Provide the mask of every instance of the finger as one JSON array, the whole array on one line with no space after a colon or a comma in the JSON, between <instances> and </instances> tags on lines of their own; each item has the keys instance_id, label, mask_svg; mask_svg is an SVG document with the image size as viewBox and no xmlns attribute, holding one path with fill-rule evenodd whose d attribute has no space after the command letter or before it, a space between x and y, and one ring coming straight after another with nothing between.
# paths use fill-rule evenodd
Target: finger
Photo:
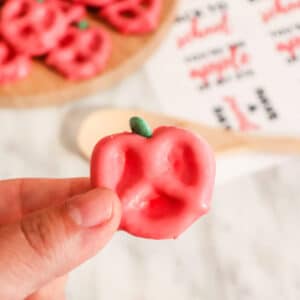
<instances>
[{"instance_id":1,"label":"finger","mask_svg":"<svg viewBox=\"0 0 300 300\"><path fill-rule=\"evenodd\" d=\"M18 223L5 226L0 229L0 299L24 299L52 280L65 274L93 255L107 243L119 226L120 218L120 204L116 195L111 191L100 189L96 189L84 194L75 196L64 205L35 213L24 218Z\"/></svg>"},{"instance_id":2,"label":"finger","mask_svg":"<svg viewBox=\"0 0 300 300\"><path fill-rule=\"evenodd\" d=\"M65 300L65 290L66 286L67 276L65 276L57 279L42 288L37 292L25 299L27 300Z\"/></svg>"},{"instance_id":3,"label":"finger","mask_svg":"<svg viewBox=\"0 0 300 300\"><path fill-rule=\"evenodd\" d=\"M20 220L23 216L33 212L34 211L42 209L62 203L68 198L74 195L86 192L90 189L90 182L88 178L75 178L73 179L21 179L0 181L0 225L11 223Z\"/></svg>"}]
</instances>

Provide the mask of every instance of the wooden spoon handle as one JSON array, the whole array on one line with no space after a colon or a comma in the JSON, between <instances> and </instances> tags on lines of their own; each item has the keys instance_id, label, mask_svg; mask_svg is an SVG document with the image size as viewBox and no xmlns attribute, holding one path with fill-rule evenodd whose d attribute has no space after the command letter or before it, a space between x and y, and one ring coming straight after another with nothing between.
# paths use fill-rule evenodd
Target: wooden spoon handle
<instances>
[{"instance_id":1,"label":"wooden spoon handle","mask_svg":"<svg viewBox=\"0 0 300 300\"><path fill-rule=\"evenodd\" d=\"M245 135L241 137L246 146L247 149L254 151L259 151L277 154L285 154L300 155L300 138L287 137L259 136Z\"/></svg>"},{"instance_id":2,"label":"wooden spoon handle","mask_svg":"<svg viewBox=\"0 0 300 300\"><path fill-rule=\"evenodd\" d=\"M264 152L276 154L285 154L300 155L300 138L295 137L281 136L270 136L272 135L264 136L238 133L230 132L223 130L215 128L211 128L197 123L191 122L185 122L184 127L191 129L198 133L208 140L215 150L217 154L222 154L226 152L241 151L251 151Z\"/></svg>"}]
</instances>

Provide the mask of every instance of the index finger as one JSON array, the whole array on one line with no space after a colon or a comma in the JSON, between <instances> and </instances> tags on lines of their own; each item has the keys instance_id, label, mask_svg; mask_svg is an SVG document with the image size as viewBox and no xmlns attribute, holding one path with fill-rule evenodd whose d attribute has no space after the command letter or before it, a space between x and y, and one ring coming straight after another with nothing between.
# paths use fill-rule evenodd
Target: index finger
<instances>
[{"instance_id":1,"label":"index finger","mask_svg":"<svg viewBox=\"0 0 300 300\"><path fill-rule=\"evenodd\" d=\"M0 225L14 222L20 219L25 215L32 213L34 211L57 205L65 202L68 198L78 194L84 193L91 189L89 178L71 178L69 179L17 179L0 181Z\"/></svg>"}]
</instances>

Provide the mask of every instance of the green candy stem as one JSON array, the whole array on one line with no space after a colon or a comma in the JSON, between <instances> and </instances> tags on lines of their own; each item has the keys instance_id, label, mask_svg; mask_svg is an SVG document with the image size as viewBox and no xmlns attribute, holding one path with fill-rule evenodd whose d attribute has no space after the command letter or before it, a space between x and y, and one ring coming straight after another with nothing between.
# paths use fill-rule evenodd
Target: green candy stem
<instances>
[{"instance_id":1,"label":"green candy stem","mask_svg":"<svg viewBox=\"0 0 300 300\"><path fill-rule=\"evenodd\" d=\"M77 27L82 30L84 30L88 28L89 27L89 23L85 20L82 20L77 23Z\"/></svg>"},{"instance_id":2,"label":"green candy stem","mask_svg":"<svg viewBox=\"0 0 300 300\"><path fill-rule=\"evenodd\" d=\"M45 1L43 0L36 0L37 2L42 3Z\"/></svg>"},{"instance_id":3,"label":"green candy stem","mask_svg":"<svg viewBox=\"0 0 300 300\"><path fill-rule=\"evenodd\" d=\"M137 116L130 118L130 126L133 133L140 135L147 138L153 137L152 136L153 133L151 128L146 122L146 121L139 117L135 117Z\"/></svg>"}]
</instances>

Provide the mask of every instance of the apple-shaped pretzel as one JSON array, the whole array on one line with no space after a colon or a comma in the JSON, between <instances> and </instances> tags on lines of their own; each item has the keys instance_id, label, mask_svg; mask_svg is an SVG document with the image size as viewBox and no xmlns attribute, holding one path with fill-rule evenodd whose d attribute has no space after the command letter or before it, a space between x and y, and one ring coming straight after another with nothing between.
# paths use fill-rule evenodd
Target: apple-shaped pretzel
<instances>
[{"instance_id":1,"label":"apple-shaped pretzel","mask_svg":"<svg viewBox=\"0 0 300 300\"><path fill-rule=\"evenodd\" d=\"M3 84L16 81L20 79L24 78L29 74L31 67L31 62L30 58L22 54L17 53L13 48L0 38L0 84Z\"/></svg>"},{"instance_id":2,"label":"apple-shaped pretzel","mask_svg":"<svg viewBox=\"0 0 300 300\"><path fill-rule=\"evenodd\" d=\"M152 133L150 127L141 119L135 116L131 121L132 133L127 132L109 136L99 141L93 152L91 162L91 182L94 187L104 187L116 191L122 201L122 217L120 229L138 237L158 239L176 238L194 222L209 210L215 175L215 162L213 153L207 142L188 131L175 127L159 127Z\"/></svg>"},{"instance_id":3,"label":"apple-shaped pretzel","mask_svg":"<svg viewBox=\"0 0 300 300\"><path fill-rule=\"evenodd\" d=\"M55 47L58 41L62 36L66 30L68 23L67 19L57 5L57 1L33 0L9 0L4 3L1 11L0 22L0 28L3 36L16 50L30 56L38 56L46 54L50 50Z\"/></svg>"},{"instance_id":4,"label":"apple-shaped pretzel","mask_svg":"<svg viewBox=\"0 0 300 300\"><path fill-rule=\"evenodd\" d=\"M59 41L58 46L49 53L46 59L46 63L54 68L66 77L71 80L87 79L101 72L105 67L111 54L112 45L109 35L102 29L98 27L96 28L89 28L87 23L84 21L79 22L77 27L69 27L63 38Z\"/></svg>"},{"instance_id":5,"label":"apple-shaped pretzel","mask_svg":"<svg viewBox=\"0 0 300 300\"><path fill-rule=\"evenodd\" d=\"M123 34L143 34L151 32L156 29L159 23L160 14L161 10L161 0L119 0L107 5L100 10L100 16L104 19Z\"/></svg>"}]
</instances>

